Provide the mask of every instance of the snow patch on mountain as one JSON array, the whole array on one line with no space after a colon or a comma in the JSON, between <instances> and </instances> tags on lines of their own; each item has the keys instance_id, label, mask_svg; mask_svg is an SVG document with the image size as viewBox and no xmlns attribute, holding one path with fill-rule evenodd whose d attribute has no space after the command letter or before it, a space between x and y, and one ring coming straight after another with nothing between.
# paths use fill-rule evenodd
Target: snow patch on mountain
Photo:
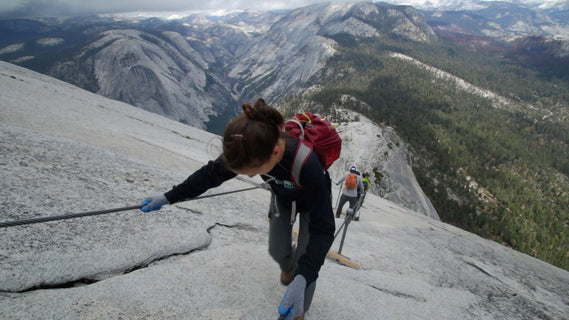
<instances>
[{"instance_id":1,"label":"snow patch on mountain","mask_svg":"<svg viewBox=\"0 0 569 320\"><path fill-rule=\"evenodd\" d=\"M12 44L0 49L0 55L4 54L13 53L19 51L23 49L25 44L23 43L15 43L17 44Z\"/></svg>"},{"instance_id":2,"label":"snow patch on mountain","mask_svg":"<svg viewBox=\"0 0 569 320\"><path fill-rule=\"evenodd\" d=\"M41 38L43 39L39 39L36 41L39 45L44 46L46 46L50 47L51 46L56 46L64 43L66 41L62 38Z\"/></svg>"}]
</instances>

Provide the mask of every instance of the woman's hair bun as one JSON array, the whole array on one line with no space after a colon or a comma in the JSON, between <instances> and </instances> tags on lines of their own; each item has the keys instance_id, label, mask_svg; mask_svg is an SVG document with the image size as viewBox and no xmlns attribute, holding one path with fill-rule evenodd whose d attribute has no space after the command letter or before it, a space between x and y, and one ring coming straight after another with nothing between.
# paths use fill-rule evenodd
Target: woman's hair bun
<instances>
[{"instance_id":1,"label":"woman's hair bun","mask_svg":"<svg viewBox=\"0 0 569 320\"><path fill-rule=\"evenodd\" d=\"M244 113L249 119L257 121L261 121L277 127L281 127L284 122L284 119L280 113L274 108L265 103L265 99L259 98L252 107L249 103L242 103L242 108Z\"/></svg>"}]
</instances>

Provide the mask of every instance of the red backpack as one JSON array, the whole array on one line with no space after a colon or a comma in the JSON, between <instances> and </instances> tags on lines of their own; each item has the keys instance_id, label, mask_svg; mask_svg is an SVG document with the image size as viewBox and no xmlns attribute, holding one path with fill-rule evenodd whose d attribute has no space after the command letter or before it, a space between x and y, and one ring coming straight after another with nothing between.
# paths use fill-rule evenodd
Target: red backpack
<instances>
[{"instance_id":1,"label":"red backpack","mask_svg":"<svg viewBox=\"0 0 569 320\"><path fill-rule=\"evenodd\" d=\"M295 155L291 175L292 182L298 187L302 187L299 183L301 170L313 150L317 155L325 171L331 166L333 162L339 158L341 150L341 139L333 126L328 121L309 112L297 114L293 117L285 122L284 131L290 136L299 139L299 143Z\"/></svg>"}]
</instances>

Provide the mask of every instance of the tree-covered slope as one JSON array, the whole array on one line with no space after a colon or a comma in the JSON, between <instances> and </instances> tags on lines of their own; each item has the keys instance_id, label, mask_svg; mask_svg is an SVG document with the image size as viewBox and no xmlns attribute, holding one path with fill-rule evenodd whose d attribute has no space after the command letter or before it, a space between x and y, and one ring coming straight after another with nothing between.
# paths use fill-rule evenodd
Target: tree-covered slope
<instances>
[{"instance_id":1,"label":"tree-covered slope","mask_svg":"<svg viewBox=\"0 0 569 320\"><path fill-rule=\"evenodd\" d=\"M537 68L518 55L509 59L506 50L478 50L441 41L431 44L419 44L398 40L362 41L346 36L339 39L343 45L340 52L329 65L328 76L320 91L304 98L329 107L335 104L342 93L354 96L373 108L356 110L377 122L393 126L413 149L415 173L424 190L432 201L442 220L529 254L565 269L569 269L569 160L569 125L566 117L569 98L569 84L566 72L550 72L551 68Z\"/></svg>"}]
</instances>

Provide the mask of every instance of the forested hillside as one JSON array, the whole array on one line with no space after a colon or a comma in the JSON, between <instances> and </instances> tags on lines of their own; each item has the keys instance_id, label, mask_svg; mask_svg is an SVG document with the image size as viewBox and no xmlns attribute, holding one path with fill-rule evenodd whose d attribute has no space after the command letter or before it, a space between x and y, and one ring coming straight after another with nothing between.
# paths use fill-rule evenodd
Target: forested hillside
<instances>
[{"instance_id":1,"label":"forested hillside","mask_svg":"<svg viewBox=\"0 0 569 320\"><path fill-rule=\"evenodd\" d=\"M564 59L544 61L538 68L522 55L499 49L463 47L441 40L437 43L417 45L407 41L386 39L363 42L350 36L343 36L336 39L343 45L341 51L329 65L330 75L319 92L298 100L290 100L288 104L317 103L327 109L338 103L340 95L348 94L370 105L371 109L355 109L373 120L394 127L413 149L415 174L443 220L569 270L569 126L567 117L569 94L569 76L553 66L568 62Z\"/></svg>"}]
</instances>

